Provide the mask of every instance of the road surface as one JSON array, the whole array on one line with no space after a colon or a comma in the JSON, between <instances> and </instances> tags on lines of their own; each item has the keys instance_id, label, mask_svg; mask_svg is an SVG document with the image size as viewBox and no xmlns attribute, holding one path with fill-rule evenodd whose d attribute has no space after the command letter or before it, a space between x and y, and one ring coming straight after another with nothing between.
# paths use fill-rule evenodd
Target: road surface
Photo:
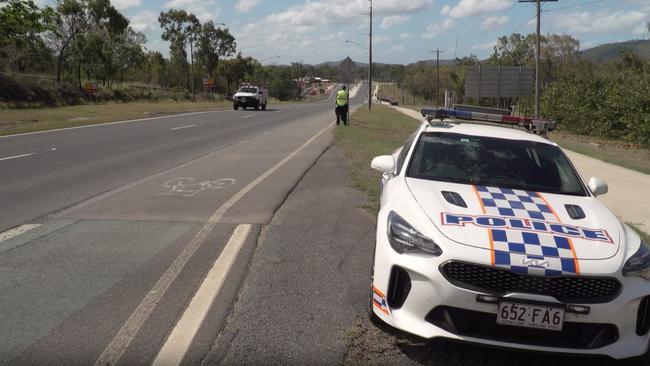
<instances>
[{"instance_id":1,"label":"road surface","mask_svg":"<svg viewBox=\"0 0 650 366\"><path fill-rule=\"evenodd\" d=\"M3 182L0 198L0 350L0 364L177 364L184 360L201 360L208 352L231 307L254 250L261 225L266 225L301 177L332 142L333 103L333 99L318 103L283 104L263 112L222 110L13 136L0 138L0 170ZM363 87L352 103L359 106L366 98Z\"/></svg>"}]
</instances>

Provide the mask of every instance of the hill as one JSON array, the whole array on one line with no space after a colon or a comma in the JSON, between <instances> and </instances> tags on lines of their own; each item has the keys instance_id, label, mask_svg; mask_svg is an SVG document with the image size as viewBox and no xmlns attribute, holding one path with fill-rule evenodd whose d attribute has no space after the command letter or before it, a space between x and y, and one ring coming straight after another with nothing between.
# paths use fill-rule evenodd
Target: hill
<instances>
[{"instance_id":1,"label":"hill","mask_svg":"<svg viewBox=\"0 0 650 366\"><path fill-rule=\"evenodd\" d=\"M608 62L616 60L619 57L620 53L626 50L631 50L643 57L650 58L650 40L634 40L628 41L605 44L579 52L584 59L593 62Z\"/></svg>"}]
</instances>

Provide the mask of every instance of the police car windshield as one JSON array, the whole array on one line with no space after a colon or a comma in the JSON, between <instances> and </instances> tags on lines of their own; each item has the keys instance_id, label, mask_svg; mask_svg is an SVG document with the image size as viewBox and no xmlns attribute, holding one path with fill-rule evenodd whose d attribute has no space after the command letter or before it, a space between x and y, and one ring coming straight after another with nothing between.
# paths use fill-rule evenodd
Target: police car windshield
<instances>
[{"instance_id":1,"label":"police car windshield","mask_svg":"<svg viewBox=\"0 0 650 366\"><path fill-rule=\"evenodd\" d=\"M239 92L248 93L257 93L257 89L256 88L246 87L242 87L244 88L240 88Z\"/></svg>"},{"instance_id":2,"label":"police car windshield","mask_svg":"<svg viewBox=\"0 0 650 366\"><path fill-rule=\"evenodd\" d=\"M587 196L584 187L566 156L558 147L543 143L464 135L460 134L434 132L436 133L423 133L415 148L407 172L407 177L439 181L525 190L570 195Z\"/></svg>"}]
</instances>

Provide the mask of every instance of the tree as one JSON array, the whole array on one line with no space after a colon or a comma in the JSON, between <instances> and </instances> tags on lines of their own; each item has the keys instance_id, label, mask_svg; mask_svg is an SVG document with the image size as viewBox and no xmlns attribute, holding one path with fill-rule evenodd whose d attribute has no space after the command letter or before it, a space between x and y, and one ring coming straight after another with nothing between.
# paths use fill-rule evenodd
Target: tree
<instances>
[{"instance_id":1,"label":"tree","mask_svg":"<svg viewBox=\"0 0 650 366\"><path fill-rule=\"evenodd\" d=\"M195 37L200 25L200 23L194 14L189 14L183 10L170 9L169 11L160 13L158 20L163 31L161 38L166 41L170 41L170 55L172 66L177 70L177 79L180 85L187 85L187 82L183 83L183 73L185 73L185 80L187 80L187 53L186 49L188 41L194 41Z\"/></svg>"},{"instance_id":2,"label":"tree","mask_svg":"<svg viewBox=\"0 0 650 366\"><path fill-rule=\"evenodd\" d=\"M47 21L53 14L52 8L47 7L40 10L32 0L0 0L0 59L6 59L11 63L18 64L18 69L21 70L25 67L19 63L26 55L26 53L39 53L46 50L40 34L47 29Z\"/></svg>"},{"instance_id":3,"label":"tree","mask_svg":"<svg viewBox=\"0 0 650 366\"><path fill-rule=\"evenodd\" d=\"M69 55L70 46L78 35L86 32L90 24L89 14L87 10L87 3L77 0L57 0L56 5L56 12L51 22L49 38L51 46L57 53L57 82L61 81L63 67L63 63Z\"/></svg>"},{"instance_id":4,"label":"tree","mask_svg":"<svg viewBox=\"0 0 650 366\"><path fill-rule=\"evenodd\" d=\"M232 56L236 51L237 45L235 39L230 33L228 29L215 28L214 22L210 21L202 25L199 35L197 46L197 58L200 60L208 75L212 76L217 69L220 58Z\"/></svg>"},{"instance_id":5,"label":"tree","mask_svg":"<svg viewBox=\"0 0 650 366\"><path fill-rule=\"evenodd\" d=\"M497 43L494 47L494 51L489 59L489 63L495 65L521 66L533 64L535 59L535 41L536 37L533 33L525 36L518 33L514 33L511 35L498 38ZM539 41L543 44L547 41L543 35Z\"/></svg>"}]
</instances>

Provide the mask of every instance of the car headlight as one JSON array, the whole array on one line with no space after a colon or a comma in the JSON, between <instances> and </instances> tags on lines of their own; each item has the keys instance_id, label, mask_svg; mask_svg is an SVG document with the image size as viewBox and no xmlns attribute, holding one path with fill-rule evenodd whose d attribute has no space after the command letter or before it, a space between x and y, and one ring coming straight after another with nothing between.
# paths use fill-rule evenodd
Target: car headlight
<instances>
[{"instance_id":1,"label":"car headlight","mask_svg":"<svg viewBox=\"0 0 650 366\"><path fill-rule=\"evenodd\" d=\"M406 253L423 253L438 256L442 254L441 248L432 240L420 233L395 212L391 211L388 217L388 239L391 246L395 251L401 254Z\"/></svg>"},{"instance_id":2,"label":"car headlight","mask_svg":"<svg viewBox=\"0 0 650 366\"><path fill-rule=\"evenodd\" d=\"M623 275L627 277L633 276L636 277L640 277L650 281L650 246L642 239L639 249L625 264L623 268Z\"/></svg>"}]
</instances>

